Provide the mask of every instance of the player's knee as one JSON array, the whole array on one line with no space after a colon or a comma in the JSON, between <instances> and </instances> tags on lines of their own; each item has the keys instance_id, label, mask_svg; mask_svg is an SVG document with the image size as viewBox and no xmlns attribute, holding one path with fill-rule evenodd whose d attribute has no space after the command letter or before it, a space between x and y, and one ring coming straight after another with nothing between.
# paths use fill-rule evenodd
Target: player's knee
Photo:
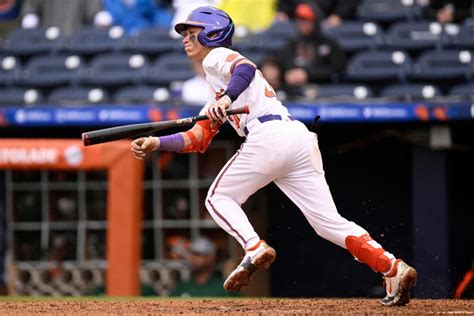
<instances>
[{"instance_id":1,"label":"player's knee","mask_svg":"<svg viewBox=\"0 0 474 316\"><path fill-rule=\"evenodd\" d=\"M221 197L221 192L220 194L219 190L214 189L211 187L208 191L206 198L206 206L208 210L213 207L211 206L214 205L215 205Z\"/></svg>"}]
</instances>

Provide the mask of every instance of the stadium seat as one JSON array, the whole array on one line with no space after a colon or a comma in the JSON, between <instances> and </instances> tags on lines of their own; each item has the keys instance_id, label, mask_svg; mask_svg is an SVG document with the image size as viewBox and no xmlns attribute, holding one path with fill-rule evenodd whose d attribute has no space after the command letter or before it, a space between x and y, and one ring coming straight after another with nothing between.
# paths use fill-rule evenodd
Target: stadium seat
<instances>
[{"instance_id":1,"label":"stadium seat","mask_svg":"<svg viewBox=\"0 0 474 316\"><path fill-rule=\"evenodd\" d=\"M265 57L268 56L267 54L263 52L251 51L241 51L241 54L251 61L258 65L262 62Z\"/></svg>"},{"instance_id":2,"label":"stadium seat","mask_svg":"<svg viewBox=\"0 0 474 316\"><path fill-rule=\"evenodd\" d=\"M402 51L374 51L372 52L362 52L358 53L349 61L346 72L346 78L351 81L369 81L392 80L398 80L403 81L411 71L412 61L409 55Z\"/></svg>"},{"instance_id":3,"label":"stadium seat","mask_svg":"<svg viewBox=\"0 0 474 316\"><path fill-rule=\"evenodd\" d=\"M47 27L49 28L25 29L18 28L11 31L3 42L2 44L4 53L17 56L29 56L56 52L62 48L64 44L64 40L58 27Z\"/></svg>"},{"instance_id":4,"label":"stadium seat","mask_svg":"<svg viewBox=\"0 0 474 316\"><path fill-rule=\"evenodd\" d=\"M266 31L265 32L249 35L245 43L245 47L240 47L249 50L266 53L268 54L277 53L283 49L288 41L288 38L278 35L278 33L274 33Z\"/></svg>"},{"instance_id":5,"label":"stadium seat","mask_svg":"<svg viewBox=\"0 0 474 316\"><path fill-rule=\"evenodd\" d=\"M21 85L40 87L50 87L68 84L73 84L80 81L82 77L85 64L81 57L74 55L60 55L56 56L46 55L32 57L24 67L18 82Z\"/></svg>"},{"instance_id":6,"label":"stadium seat","mask_svg":"<svg viewBox=\"0 0 474 316\"><path fill-rule=\"evenodd\" d=\"M146 56L139 54L102 54L94 57L90 62L86 70L85 75L84 82L89 84L101 86L117 86L136 83L143 79L148 67L149 62Z\"/></svg>"},{"instance_id":7,"label":"stadium seat","mask_svg":"<svg viewBox=\"0 0 474 316\"><path fill-rule=\"evenodd\" d=\"M65 42L64 50L70 53L82 55L94 55L116 51L115 52L122 50L126 45L126 39L124 36L124 29L118 26L109 28L104 28L86 27L82 28L73 34Z\"/></svg>"},{"instance_id":8,"label":"stadium seat","mask_svg":"<svg viewBox=\"0 0 474 316\"><path fill-rule=\"evenodd\" d=\"M277 21L273 23L272 23L268 29L267 28L266 33L281 37L282 38L289 39L293 37L297 34L296 24L291 21Z\"/></svg>"},{"instance_id":9,"label":"stadium seat","mask_svg":"<svg viewBox=\"0 0 474 316\"><path fill-rule=\"evenodd\" d=\"M433 51L425 51L415 60L414 64L413 71L410 77L417 80L436 80L467 79L471 77L472 68L474 67L474 56L469 50L435 50Z\"/></svg>"},{"instance_id":10,"label":"stadium seat","mask_svg":"<svg viewBox=\"0 0 474 316\"><path fill-rule=\"evenodd\" d=\"M155 28L143 29L135 38L130 38L127 45L127 49L134 52L146 54L161 54L174 51L179 51L183 50L183 46L181 40L177 39L171 38L169 34L169 29Z\"/></svg>"},{"instance_id":11,"label":"stadium seat","mask_svg":"<svg viewBox=\"0 0 474 316\"><path fill-rule=\"evenodd\" d=\"M323 98L340 99L352 99L363 100L369 98L373 96L373 92L371 88L365 85L347 84L331 84L329 85L321 85L317 86L317 91L316 100Z\"/></svg>"},{"instance_id":12,"label":"stadium seat","mask_svg":"<svg viewBox=\"0 0 474 316\"><path fill-rule=\"evenodd\" d=\"M383 43L383 31L378 24L372 22L350 21L344 21L340 26L327 29L324 31L327 36L334 38L345 51L353 52L358 50L374 48Z\"/></svg>"},{"instance_id":13,"label":"stadium seat","mask_svg":"<svg viewBox=\"0 0 474 316\"><path fill-rule=\"evenodd\" d=\"M4 57L0 57L0 85L10 85L14 83L18 77L21 69L20 61L16 58L12 56L2 56Z\"/></svg>"},{"instance_id":14,"label":"stadium seat","mask_svg":"<svg viewBox=\"0 0 474 316\"><path fill-rule=\"evenodd\" d=\"M401 49L417 51L427 49L446 46L449 42L448 35L444 32L443 27L440 23L434 22L420 21L418 22L399 22L392 25L386 33L385 40L385 46L394 49Z\"/></svg>"},{"instance_id":15,"label":"stadium seat","mask_svg":"<svg viewBox=\"0 0 474 316\"><path fill-rule=\"evenodd\" d=\"M143 85L137 86L131 86L123 88L116 92L114 96L114 101L118 103L127 104L144 104L151 103L164 102L169 100L169 92L167 88L163 87L155 87Z\"/></svg>"},{"instance_id":16,"label":"stadium seat","mask_svg":"<svg viewBox=\"0 0 474 316\"><path fill-rule=\"evenodd\" d=\"M420 15L420 8L415 3L415 1L397 0L363 0L361 4L358 6L357 13L357 18L364 20L386 22L391 22L403 19L412 20Z\"/></svg>"},{"instance_id":17,"label":"stadium seat","mask_svg":"<svg viewBox=\"0 0 474 316\"><path fill-rule=\"evenodd\" d=\"M0 88L0 105L6 106L21 105L33 105L41 103L44 99L44 98L41 92L35 89L30 89L14 87L7 87L5 88Z\"/></svg>"},{"instance_id":18,"label":"stadium seat","mask_svg":"<svg viewBox=\"0 0 474 316\"><path fill-rule=\"evenodd\" d=\"M463 25L457 26L458 25L447 26L447 30L452 29L453 31L451 37L450 45L457 48L474 49L474 23L464 23ZM452 32L448 32L448 34Z\"/></svg>"},{"instance_id":19,"label":"stadium seat","mask_svg":"<svg viewBox=\"0 0 474 316\"><path fill-rule=\"evenodd\" d=\"M184 53L179 53L169 53L161 56L154 62L146 76L146 81L151 84L166 85L174 81L183 81L192 78L195 74L191 64L187 57Z\"/></svg>"},{"instance_id":20,"label":"stadium seat","mask_svg":"<svg viewBox=\"0 0 474 316\"><path fill-rule=\"evenodd\" d=\"M449 94L451 96L457 96L471 101L474 102L474 84L472 81L471 83L467 83L461 84L455 86L450 89Z\"/></svg>"},{"instance_id":21,"label":"stadium seat","mask_svg":"<svg viewBox=\"0 0 474 316\"><path fill-rule=\"evenodd\" d=\"M234 36L233 43L233 48L239 51L250 51L248 50L267 53L273 53L282 49L289 39L297 35L296 25L292 22L287 22L279 21L273 23L269 28L263 31L252 34L247 34L244 37Z\"/></svg>"},{"instance_id":22,"label":"stadium seat","mask_svg":"<svg viewBox=\"0 0 474 316\"><path fill-rule=\"evenodd\" d=\"M108 101L109 99L108 93L102 89L98 88L85 87L75 86L71 86L65 87L58 88L52 91L48 96L48 102L53 104L68 105L73 105L96 104L103 103Z\"/></svg>"},{"instance_id":23,"label":"stadium seat","mask_svg":"<svg viewBox=\"0 0 474 316\"><path fill-rule=\"evenodd\" d=\"M396 84L390 85L382 89L380 96L383 97L394 99L401 101L411 102L421 100L429 100L442 95L440 89L435 85L429 84L415 83L407 83L403 84Z\"/></svg>"}]
</instances>

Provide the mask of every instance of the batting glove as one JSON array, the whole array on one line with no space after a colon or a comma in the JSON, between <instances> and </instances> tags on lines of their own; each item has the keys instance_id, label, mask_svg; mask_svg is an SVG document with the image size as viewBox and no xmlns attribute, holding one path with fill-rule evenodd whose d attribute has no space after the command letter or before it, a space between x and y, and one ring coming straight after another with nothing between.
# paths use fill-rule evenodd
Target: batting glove
<instances>
[{"instance_id":1,"label":"batting glove","mask_svg":"<svg viewBox=\"0 0 474 316\"><path fill-rule=\"evenodd\" d=\"M211 119L215 121L221 121L225 119L225 115L226 111L229 107L232 102L231 98L227 95L223 95L222 97L217 100L214 104L209 107L206 113L206 116Z\"/></svg>"},{"instance_id":2,"label":"batting glove","mask_svg":"<svg viewBox=\"0 0 474 316\"><path fill-rule=\"evenodd\" d=\"M159 148L159 141L157 137L154 137L150 136L148 137L143 137L135 140L131 142L131 149L134 154L135 158L142 160L146 155L146 154L156 150Z\"/></svg>"}]
</instances>

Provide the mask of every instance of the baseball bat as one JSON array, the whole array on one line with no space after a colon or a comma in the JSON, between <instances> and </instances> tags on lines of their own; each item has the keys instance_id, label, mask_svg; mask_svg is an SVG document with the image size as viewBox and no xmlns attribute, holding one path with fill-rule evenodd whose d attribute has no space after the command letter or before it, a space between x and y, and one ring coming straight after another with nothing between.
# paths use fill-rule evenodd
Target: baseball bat
<instances>
[{"instance_id":1,"label":"baseball bat","mask_svg":"<svg viewBox=\"0 0 474 316\"><path fill-rule=\"evenodd\" d=\"M183 126L200 121L208 119L207 115L200 115L191 117L174 120L148 123L132 124L114 127L82 133L83 146L88 146L122 139L143 136L150 133L170 128ZM249 114L249 109L248 105L243 107L226 111L225 116L240 114Z\"/></svg>"}]
</instances>

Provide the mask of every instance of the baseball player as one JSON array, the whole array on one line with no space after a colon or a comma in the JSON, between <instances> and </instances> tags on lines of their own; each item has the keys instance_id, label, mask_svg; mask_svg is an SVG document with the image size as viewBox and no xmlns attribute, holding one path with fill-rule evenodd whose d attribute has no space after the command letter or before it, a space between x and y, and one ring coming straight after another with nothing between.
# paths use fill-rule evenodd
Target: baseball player
<instances>
[{"instance_id":1,"label":"baseball player","mask_svg":"<svg viewBox=\"0 0 474 316\"><path fill-rule=\"evenodd\" d=\"M175 29L183 38L184 51L191 60L202 62L206 75L206 79L216 95L215 100L209 100L202 110L211 120L197 122L190 130L166 136L140 138L131 142L131 148L136 158L143 159L147 153L156 150L185 153L194 152L204 153L223 122L227 119L238 134L246 139L241 147L222 169L209 189L205 204L210 214L219 226L235 238L246 252L242 261L224 282L225 291L234 292L248 285L252 275L258 269L268 268L275 259L276 253L254 230L241 206L253 193L273 181L301 210L318 235L346 249L359 261L366 264L375 271L383 274L387 295L381 302L385 306L404 305L410 300L410 290L415 286L417 274L416 270L381 247L363 228L341 216L338 212L325 179L321 155L316 134L309 131L305 125L292 117L276 96L274 91L251 60L231 49L234 25L228 13L212 7L199 7L190 13L186 21L176 25ZM224 117L225 110L249 105L251 113Z\"/></svg>"}]
</instances>

